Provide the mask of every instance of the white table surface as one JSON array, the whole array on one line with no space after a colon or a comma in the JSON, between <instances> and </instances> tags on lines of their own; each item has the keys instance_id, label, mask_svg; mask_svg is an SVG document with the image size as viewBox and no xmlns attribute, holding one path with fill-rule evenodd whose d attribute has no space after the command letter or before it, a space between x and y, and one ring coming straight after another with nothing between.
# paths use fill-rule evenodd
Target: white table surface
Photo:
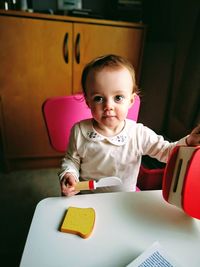
<instances>
[{"instance_id":1,"label":"white table surface","mask_svg":"<svg viewBox=\"0 0 200 267\"><path fill-rule=\"evenodd\" d=\"M21 261L20 267L83 267L124 267L151 245L154 241L159 241L168 254L176 260L183 267L200 267L200 221L188 216L179 209L167 203L163 200L161 191L141 191L143 192L123 193L106 193L100 194L78 195L70 198L64 197L56 197L44 199L37 205L27 239ZM94 207L96 214L96 220L93 232L89 238L83 239L79 236L60 232L59 228L66 210L69 206L84 207Z\"/></svg>"}]
</instances>

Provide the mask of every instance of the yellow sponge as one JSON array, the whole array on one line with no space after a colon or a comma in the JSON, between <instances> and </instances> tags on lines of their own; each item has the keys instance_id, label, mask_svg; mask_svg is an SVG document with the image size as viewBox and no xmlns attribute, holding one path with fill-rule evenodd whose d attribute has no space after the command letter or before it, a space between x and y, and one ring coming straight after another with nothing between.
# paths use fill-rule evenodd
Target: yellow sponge
<instances>
[{"instance_id":1,"label":"yellow sponge","mask_svg":"<svg viewBox=\"0 0 200 267\"><path fill-rule=\"evenodd\" d=\"M73 207L69 207L65 215L63 222L61 226L61 232L76 234L82 237L82 238L86 238L89 237L93 229L95 221L95 210L92 208L83 208Z\"/></svg>"}]
</instances>

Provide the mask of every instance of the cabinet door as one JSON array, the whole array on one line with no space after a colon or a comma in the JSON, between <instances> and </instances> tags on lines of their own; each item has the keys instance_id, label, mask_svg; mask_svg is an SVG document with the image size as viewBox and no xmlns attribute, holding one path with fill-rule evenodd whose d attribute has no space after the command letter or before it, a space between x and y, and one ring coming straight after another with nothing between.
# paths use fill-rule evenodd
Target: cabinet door
<instances>
[{"instance_id":1,"label":"cabinet door","mask_svg":"<svg viewBox=\"0 0 200 267\"><path fill-rule=\"evenodd\" d=\"M80 82L81 78L81 73L85 64L95 57L106 54L117 54L126 57L132 63L135 68L137 76L137 79L139 82L140 61L143 48L144 34L144 28L132 28L112 26L100 25L84 24L80 24L76 23L74 26L74 39L75 55L75 59L73 73L73 87L74 93L81 90Z\"/></svg>"},{"instance_id":2,"label":"cabinet door","mask_svg":"<svg viewBox=\"0 0 200 267\"><path fill-rule=\"evenodd\" d=\"M7 159L12 158L38 157L49 156L56 153L50 147L46 130L42 115L42 104L46 98L57 95L63 95L70 94L72 90L72 52L72 24L68 23L38 19L8 17L3 15L0 19L0 60L1 64L0 81L0 90L1 104L0 111L2 111L2 129L4 142L5 156ZM63 53L65 47L65 60ZM68 45L68 56L67 53L67 43Z\"/></svg>"}]
</instances>

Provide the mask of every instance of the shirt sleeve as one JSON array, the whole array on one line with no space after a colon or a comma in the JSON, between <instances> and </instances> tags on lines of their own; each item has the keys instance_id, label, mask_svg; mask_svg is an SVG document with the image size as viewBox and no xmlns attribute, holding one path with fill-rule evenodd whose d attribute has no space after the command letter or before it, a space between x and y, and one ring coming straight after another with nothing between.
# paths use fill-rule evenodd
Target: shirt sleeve
<instances>
[{"instance_id":1,"label":"shirt sleeve","mask_svg":"<svg viewBox=\"0 0 200 267\"><path fill-rule=\"evenodd\" d=\"M174 142L170 142L164 139L162 135L157 135L154 131L145 126L141 124L137 133L138 135L137 137L139 149L142 155L147 155L151 157L155 158L160 161L166 163L174 147L178 145L186 145L186 137L183 138L178 141Z\"/></svg>"},{"instance_id":2,"label":"shirt sleeve","mask_svg":"<svg viewBox=\"0 0 200 267\"><path fill-rule=\"evenodd\" d=\"M78 131L79 131L79 127L78 125L74 125L72 129L70 135L67 151L64 158L63 159L62 158L61 169L58 174L60 179L61 180L66 173L72 173L77 181L79 181L80 160L79 153L78 155L76 143Z\"/></svg>"}]
</instances>

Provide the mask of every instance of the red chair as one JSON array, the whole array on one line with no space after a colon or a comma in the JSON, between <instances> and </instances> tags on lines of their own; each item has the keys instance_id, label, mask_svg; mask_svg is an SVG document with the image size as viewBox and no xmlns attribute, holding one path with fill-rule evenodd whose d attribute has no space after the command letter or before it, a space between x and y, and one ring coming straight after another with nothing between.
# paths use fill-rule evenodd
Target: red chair
<instances>
[{"instance_id":1,"label":"red chair","mask_svg":"<svg viewBox=\"0 0 200 267\"><path fill-rule=\"evenodd\" d=\"M48 133L51 146L57 151L63 153L66 151L70 133L72 126L77 122L84 119L91 118L91 114L90 110L85 102L83 94L75 94L77 95L65 96L53 97L46 100L43 105L43 113ZM163 169L155 170L149 170L141 166L138 182L139 187L143 190L152 189L161 189L156 187L162 183ZM136 96L134 104L129 110L128 114L128 118L137 121L139 112L140 104L140 100L139 96Z\"/></svg>"},{"instance_id":2,"label":"red chair","mask_svg":"<svg viewBox=\"0 0 200 267\"><path fill-rule=\"evenodd\" d=\"M164 173L164 168L161 168L149 169L143 166L143 164L141 164L139 173L138 177L137 186L142 190L161 190L162 188L162 180Z\"/></svg>"}]
</instances>

